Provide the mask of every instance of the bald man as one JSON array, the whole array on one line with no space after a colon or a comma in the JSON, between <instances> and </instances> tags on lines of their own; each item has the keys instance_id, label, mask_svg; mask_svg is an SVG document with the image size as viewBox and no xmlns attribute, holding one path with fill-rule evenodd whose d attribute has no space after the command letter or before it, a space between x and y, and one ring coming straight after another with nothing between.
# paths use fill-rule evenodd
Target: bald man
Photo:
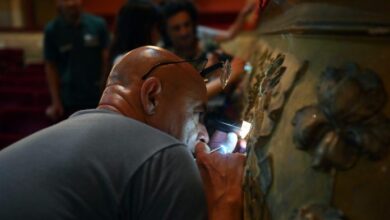
<instances>
[{"instance_id":1,"label":"bald man","mask_svg":"<svg viewBox=\"0 0 390 220\"><path fill-rule=\"evenodd\" d=\"M173 54L157 47L142 47L129 52L113 69L97 109L80 111L64 121L34 134L8 147L0 152L0 220L13 219L136 219L205 219L207 213L206 202L199 173L190 150L201 139L208 141L207 133L202 131L201 117L205 110L206 90L203 80L197 71L187 62L174 63L182 59Z\"/></svg>"},{"instance_id":2,"label":"bald man","mask_svg":"<svg viewBox=\"0 0 390 220\"><path fill-rule=\"evenodd\" d=\"M0 151L0 219L123 219L183 219L187 220L210 219L240 219L242 215L242 198L241 181L244 158L239 155L229 155L209 154L207 144L208 136L202 123L207 94L204 81L192 65L173 54L161 48L146 46L131 51L113 68L97 109L80 111L64 121L34 134ZM191 154L196 150L198 168Z\"/></svg>"}]
</instances>

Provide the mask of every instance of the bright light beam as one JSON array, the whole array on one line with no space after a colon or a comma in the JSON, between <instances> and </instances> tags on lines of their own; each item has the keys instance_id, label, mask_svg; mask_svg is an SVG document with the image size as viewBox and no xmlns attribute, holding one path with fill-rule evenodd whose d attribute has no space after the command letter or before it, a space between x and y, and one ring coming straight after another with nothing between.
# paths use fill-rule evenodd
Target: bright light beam
<instances>
[{"instance_id":1,"label":"bright light beam","mask_svg":"<svg viewBox=\"0 0 390 220\"><path fill-rule=\"evenodd\" d=\"M239 134L242 139L244 139L250 131L252 125L250 125L252 124L246 121L243 121Z\"/></svg>"}]
</instances>

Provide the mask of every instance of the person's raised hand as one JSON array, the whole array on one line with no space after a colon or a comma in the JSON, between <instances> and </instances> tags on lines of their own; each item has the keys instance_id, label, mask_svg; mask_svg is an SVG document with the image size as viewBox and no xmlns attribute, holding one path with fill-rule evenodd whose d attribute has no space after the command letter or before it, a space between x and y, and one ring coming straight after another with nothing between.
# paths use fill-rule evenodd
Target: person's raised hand
<instances>
[{"instance_id":1,"label":"person's raised hand","mask_svg":"<svg viewBox=\"0 0 390 220\"><path fill-rule=\"evenodd\" d=\"M247 16L255 10L257 6L257 1L248 1L242 9L241 8L240 14L242 14L242 16Z\"/></svg>"},{"instance_id":2,"label":"person's raised hand","mask_svg":"<svg viewBox=\"0 0 390 220\"><path fill-rule=\"evenodd\" d=\"M245 160L245 155L237 153L227 154L222 154L218 152L214 152L210 153L210 150L206 143L199 142L195 147L196 162L200 171L206 196L209 215L209 220L235 220L242 219L243 213L243 198L242 183Z\"/></svg>"}]
</instances>

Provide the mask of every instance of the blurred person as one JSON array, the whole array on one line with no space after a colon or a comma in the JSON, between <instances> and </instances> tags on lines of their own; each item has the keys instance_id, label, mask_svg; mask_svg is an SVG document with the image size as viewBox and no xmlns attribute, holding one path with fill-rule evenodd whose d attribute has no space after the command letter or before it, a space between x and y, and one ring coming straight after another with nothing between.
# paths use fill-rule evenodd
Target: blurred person
<instances>
[{"instance_id":1,"label":"blurred person","mask_svg":"<svg viewBox=\"0 0 390 220\"><path fill-rule=\"evenodd\" d=\"M176 54L185 59L193 59L202 57L206 59L206 54L203 54L202 45L199 41L197 37L197 17L198 15L195 7L192 2L186 1L182 2L179 1L175 2L169 2L163 6L164 20L164 25L162 29L164 47L172 51Z\"/></svg>"},{"instance_id":2,"label":"blurred person","mask_svg":"<svg viewBox=\"0 0 390 220\"><path fill-rule=\"evenodd\" d=\"M237 100L231 99L231 95L234 91L236 86L242 77L244 72L245 61L237 57L234 57L226 53L219 47L218 42L230 39L236 35L241 28L247 15L255 9L255 2L249 2L241 11L234 24L229 29L226 34L220 35L209 35L204 38L198 38L198 23L197 25L198 16L197 11L193 3L189 1L184 1L176 2L172 1L165 4L163 8L164 18L164 23L162 33L164 43L164 47L172 51L185 59L206 59L210 62L206 66L211 66L218 63L227 61L231 63L231 75L228 84L223 84L218 77L210 77L207 84L207 92L209 100L208 105L207 121L206 125L210 132L215 129L211 126L216 121L222 121L228 123L239 123L240 117L240 109L236 108L236 104Z\"/></svg>"},{"instance_id":3,"label":"blurred person","mask_svg":"<svg viewBox=\"0 0 390 220\"><path fill-rule=\"evenodd\" d=\"M107 67L107 63L109 35L105 21L101 18L82 12L82 0L57 0L57 4L59 15L53 20L48 23L44 32L44 50L45 66L49 89L51 97L51 104L46 111L47 116L56 121L67 117L74 112L83 109L95 107L98 103L100 95L100 90L104 71Z\"/></svg>"},{"instance_id":4,"label":"blurred person","mask_svg":"<svg viewBox=\"0 0 390 220\"><path fill-rule=\"evenodd\" d=\"M252 1L248 2L240 12L235 21L229 28L227 31L217 31L214 29L198 25L198 14L195 5L190 1L186 1L168 1L163 5L164 19L164 25L162 29L164 47L174 52L180 56L187 59L192 59L200 57L206 57L208 53L218 48L217 43L228 40L230 40L238 34L245 22L245 18L252 12L254 11L256 4Z\"/></svg>"},{"instance_id":5,"label":"blurred person","mask_svg":"<svg viewBox=\"0 0 390 220\"><path fill-rule=\"evenodd\" d=\"M207 143L208 135L202 123L202 117L207 99L206 90L203 79L193 66L167 50L156 47L148 46L135 49L124 56L113 68L97 109L79 111L66 120L36 133L0 151L0 174L2 178L0 182L0 219L168 219L204 220L208 214L210 220L235 220L242 218L242 190L241 185L244 162L244 156L239 154L228 154L210 153ZM191 152L195 152L196 164L192 156Z\"/></svg>"},{"instance_id":6,"label":"blurred person","mask_svg":"<svg viewBox=\"0 0 390 220\"><path fill-rule=\"evenodd\" d=\"M152 3L147 1L141 1L130 1L121 7L117 16L114 31L112 44L110 48L110 62L114 63L119 60L121 56L131 50L141 46L150 45L155 45L160 39L160 34L159 27L162 16L159 8Z\"/></svg>"},{"instance_id":7,"label":"blurred person","mask_svg":"<svg viewBox=\"0 0 390 220\"><path fill-rule=\"evenodd\" d=\"M213 32L217 34L203 34L203 38L198 38L198 23L197 25L198 16L197 11L194 5L191 1L169 1L163 6L164 20L164 24L162 30L163 43L164 47L185 59L208 59L209 61L208 66L221 61L231 60L232 66L232 74L229 81L228 87L237 82L241 75L245 63L244 60L238 58L234 58L222 51L218 45L218 42L231 39L239 32L245 20L245 18L255 7L255 2L249 2L241 11L233 25L225 33ZM209 98L214 97L220 93L224 87L219 80L210 80L207 86L208 94Z\"/></svg>"}]
</instances>

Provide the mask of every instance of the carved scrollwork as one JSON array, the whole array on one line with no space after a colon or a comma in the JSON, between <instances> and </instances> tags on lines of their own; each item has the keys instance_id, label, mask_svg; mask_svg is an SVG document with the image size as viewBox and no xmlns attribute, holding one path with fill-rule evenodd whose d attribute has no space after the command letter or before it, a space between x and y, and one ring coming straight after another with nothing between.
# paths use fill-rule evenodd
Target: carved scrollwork
<instances>
[{"instance_id":1,"label":"carved scrollwork","mask_svg":"<svg viewBox=\"0 0 390 220\"><path fill-rule=\"evenodd\" d=\"M331 207L327 205L317 204L311 204L300 208L300 209L295 212L291 218L291 220L342 220L346 219L343 213L339 210Z\"/></svg>"},{"instance_id":2,"label":"carved scrollwork","mask_svg":"<svg viewBox=\"0 0 390 220\"><path fill-rule=\"evenodd\" d=\"M266 204L266 196L271 186L273 177L272 176L272 158L270 154L258 161L257 155L255 153L255 148L251 148L247 158L246 166L245 171L244 188L244 220L265 220L270 219L269 214L268 208Z\"/></svg>"},{"instance_id":3,"label":"carved scrollwork","mask_svg":"<svg viewBox=\"0 0 390 220\"><path fill-rule=\"evenodd\" d=\"M362 70L355 64L348 64L341 68L327 68L320 79L317 89L318 104L304 107L297 111L292 122L294 126L294 139L298 149L307 151L313 156L312 163L312 167L324 170L329 170L330 168L343 169L351 168L357 161L361 155L367 155L371 160L379 159L387 155L390 145L390 121L381 111L385 105L387 100L387 95L383 85L379 77L373 72L369 70Z\"/></svg>"},{"instance_id":4,"label":"carved scrollwork","mask_svg":"<svg viewBox=\"0 0 390 220\"><path fill-rule=\"evenodd\" d=\"M247 95L247 103L243 118L247 120L252 116L251 111L254 107L258 98L259 90L262 79L264 75L263 69L268 65L271 59L271 55L273 54L268 51L269 50L264 50L260 56L260 52L256 51L251 62L253 67L252 73L249 78L250 89Z\"/></svg>"},{"instance_id":5,"label":"carved scrollwork","mask_svg":"<svg viewBox=\"0 0 390 220\"><path fill-rule=\"evenodd\" d=\"M275 58L271 58L271 54L266 50L263 55L259 57L258 65L256 69L256 73L254 77L256 80L250 91L248 98L248 104L245 113L244 119L255 122L255 130L258 130L258 136L269 136L271 133L274 126L274 121L270 117L270 112L276 111L281 108L284 103L284 97L282 98L282 102L276 106L273 101L284 95L283 92L278 92L281 88L277 86L286 70L286 67L282 65L285 59L285 55L279 53ZM288 90L288 88L283 88L284 90Z\"/></svg>"},{"instance_id":6,"label":"carved scrollwork","mask_svg":"<svg viewBox=\"0 0 390 220\"><path fill-rule=\"evenodd\" d=\"M281 65L284 63L285 56L281 54L278 54L276 58L273 60L271 64L267 66L266 70L264 72L264 76L260 84L259 92L259 96L263 96L270 92L279 82L281 77L285 71L286 67Z\"/></svg>"},{"instance_id":7,"label":"carved scrollwork","mask_svg":"<svg viewBox=\"0 0 390 220\"><path fill-rule=\"evenodd\" d=\"M286 60L290 64L297 64L293 57L287 57L283 54L278 54L274 57L269 51L265 50L261 53L256 53L252 61L253 69L248 82L249 82L250 89L247 95L247 103L243 118L252 123L252 131L257 131L249 133L248 142L248 153L245 171L244 194L245 192L245 206L244 219L253 220L270 219L269 212L265 199L273 181L272 168L272 155L257 152L256 149L260 149L270 137L284 105L294 84L307 69L308 62L303 62L303 65L292 65L291 71L287 71L287 67L283 65Z\"/></svg>"}]
</instances>

